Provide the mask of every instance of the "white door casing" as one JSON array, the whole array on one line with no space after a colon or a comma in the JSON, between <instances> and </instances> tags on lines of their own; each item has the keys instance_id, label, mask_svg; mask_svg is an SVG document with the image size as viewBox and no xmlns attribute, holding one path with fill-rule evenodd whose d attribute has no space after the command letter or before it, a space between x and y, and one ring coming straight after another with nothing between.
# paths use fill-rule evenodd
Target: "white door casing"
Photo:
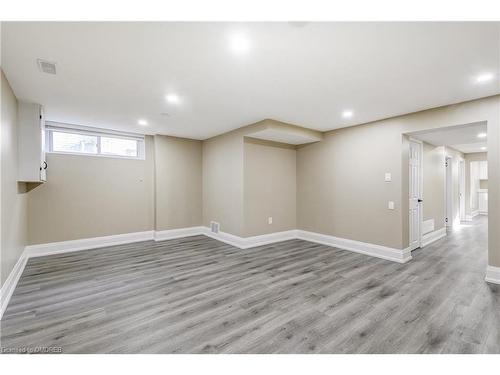
<instances>
[{"instance_id":1,"label":"white door casing","mask_svg":"<svg viewBox=\"0 0 500 375\"><path fill-rule=\"evenodd\" d=\"M411 251L421 246L422 211L422 147L422 143L414 140L410 140L409 145L409 225L409 245Z\"/></svg>"}]
</instances>

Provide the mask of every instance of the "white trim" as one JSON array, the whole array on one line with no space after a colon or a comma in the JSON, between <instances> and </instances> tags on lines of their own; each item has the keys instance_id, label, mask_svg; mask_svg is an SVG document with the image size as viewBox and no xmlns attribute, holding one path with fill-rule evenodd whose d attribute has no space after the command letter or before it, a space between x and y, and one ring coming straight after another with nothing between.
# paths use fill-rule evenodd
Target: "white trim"
<instances>
[{"instance_id":1,"label":"white trim","mask_svg":"<svg viewBox=\"0 0 500 375\"><path fill-rule=\"evenodd\" d=\"M46 154L61 155L81 156L88 157L111 158L119 159L132 160L145 160L145 155L144 151L140 156L124 156L112 154L91 153L77 152L50 151L50 149L46 149ZM142 146L138 146L143 148L145 148Z\"/></svg>"},{"instance_id":2,"label":"white trim","mask_svg":"<svg viewBox=\"0 0 500 375\"><path fill-rule=\"evenodd\" d=\"M424 235L422 239L422 243L421 247L424 247L446 236L446 227L443 227L443 228L433 231Z\"/></svg>"},{"instance_id":3,"label":"white trim","mask_svg":"<svg viewBox=\"0 0 500 375\"><path fill-rule=\"evenodd\" d=\"M466 215L466 217L465 221L472 221L474 217L478 216L480 214L478 210L471 212L471 214L470 215Z\"/></svg>"},{"instance_id":4,"label":"white trim","mask_svg":"<svg viewBox=\"0 0 500 375\"><path fill-rule=\"evenodd\" d=\"M249 237L241 237L220 231L216 233L211 232L210 228L206 227L205 228L204 234L207 236L239 248L241 249L245 249L288 240L297 238L296 234L296 230L292 230L279 232Z\"/></svg>"},{"instance_id":5,"label":"white trim","mask_svg":"<svg viewBox=\"0 0 500 375\"><path fill-rule=\"evenodd\" d=\"M420 195L418 205L419 226L418 231L418 243L411 245L412 227L412 223L410 211L409 209L408 214L409 231L408 233L410 245L410 251L418 248L422 247L423 233L423 194L424 158L423 141L417 139L410 136L408 139L409 143L413 143L418 144L419 148L419 174L418 178L419 194ZM408 180L409 185L408 194L409 192L408 201L411 207L410 199L411 180L410 159L411 146L409 145L408 166L408 173L409 171Z\"/></svg>"},{"instance_id":6,"label":"white trim","mask_svg":"<svg viewBox=\"0 0 500 375\"><path fill-rule=\"evenodd\" d=\"M46 153L67 155L90 156L139 160L145 160L145 135L139 134L122 132L111 130L59 123L51 122L45 122L45 149ZM97 137L96 153L78 152L55 150L53 148L53 132L60 133L76 134ZM132 140L137 142L137 155L133 156L114 154L108 154L102 153L101 144L101 137Z\"/></svg>"},{"instance_id":7,"label":"white trim","mask_svg":"<svg viewBox=\"0 0 500 375\"><path fill-rule=\"evenodd\" d=\"M57 242L26 246L25 252L28 257L32 257L49 255L91 249L130 243L151 240L153 239L154 231L146 231L142 232L138 232L99 237L87 238L75 240Z\"/></svg>"},{"instance_id":8,"label":"white trim","mask_svg":"<svg viewBox=\"0 0 500 375\"><path fill-rule=\"evenodd\" d=\"M98 136L112 136L120 138L126 139L145 140L145 135L141 133L126 132L103 128L84 126L80 125L57 122L51 121L46 121L46 130L51 131L55 131L73 133Z\"/></svg>"},{"instance_id":9,"label":"white trim","mask_svg":"<svg viewBox=\"0 0 500 375\"><path fill-rule=\"evenodd\" d=\"M1 320L10 300L11 297L28 261L25 251L23 252L14 266L12 270L2 286L0 293L0 302L1 300L0 309L0 320Z\"/></svg>"},{"instance_id":10,"label":"white trim","mask_svg":"<svg viewBox=\"0 0 500 375\"><path fill-rule=\"evenodd\" d=\"M500 284L500 267L488 266L487 267L485 281L492 283L499 284Z\"/></svg>"},{"instance_id":11,"label":"white trim","mask_svg":"<svg viewBox=\"0 0 500 375\"><path fill-rule=\"evenodd\" d=\"M191 227L175 229L159 231L154 231L154 241L161 241L185 237L200 235L204 234L206 228L201 226L196 227Z\"/></svg>"},{"instance_id":12,"label":"white trim","mask_svg":"<svg viewBox=\"0 0 500 375\"><path fill-rule=\"evenodd\" d=\"M220 241L242 249L246 249L282 241L293 239L300 239L342 249L401 263L405 263L412 259L409 248L403 250L391 248L379 245L352 240L311 232L300 230L292 230L244 238L223 232L216 233L212 233L209 228L205 228L205 235Z\"/></svg>"},{"instance_id":13,"label":"white trim","mask_svg":"<svg viewBox=\"0 0 500 375\"><path fill-rule=\"evenodd\" d=\"M374 244L368 243L347 239L311 232L301 230L297 230L297 238L304 240L338 248L388 260L400 263L405 263L412 259L410 248L408 248L402 250Z\"/></svg>"}]
</instances>

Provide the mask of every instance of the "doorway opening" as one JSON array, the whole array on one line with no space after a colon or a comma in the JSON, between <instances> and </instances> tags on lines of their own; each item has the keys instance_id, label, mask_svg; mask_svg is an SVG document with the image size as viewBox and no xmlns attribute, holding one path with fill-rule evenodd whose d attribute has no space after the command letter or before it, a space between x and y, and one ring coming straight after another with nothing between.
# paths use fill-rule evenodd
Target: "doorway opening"
<instances>
[{"instance_id":1,"label":"doorway opening","mask_svg":"<svg viewBox=\"0 0 500 375\"><path fill-rule=\"evenodd\" d=\"M409 169L409 248L413 250L419 248L423 248L444 237L451 232L466 226L471 226L471 222L479 215L483 215L482 221L483 225L487 214L487 122L479 122L470 124L434 129L407 134Z\"/></svg>"}]
</instances>

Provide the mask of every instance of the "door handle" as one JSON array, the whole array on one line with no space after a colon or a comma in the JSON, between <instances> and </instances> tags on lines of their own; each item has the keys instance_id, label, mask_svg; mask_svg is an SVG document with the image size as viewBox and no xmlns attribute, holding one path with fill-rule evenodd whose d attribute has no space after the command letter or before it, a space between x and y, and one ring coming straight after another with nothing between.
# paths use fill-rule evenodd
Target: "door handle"
<instances>
[{"instance_id":1,"label":"door handle","mask_svg":"<svg viewBox=\"0 0 500 375\"><path fill-rule=\"evenodd\" d=\"M418 199L417 202L420 203L424 201L422 199Z\"/></svg>"},{"instance_id":2,"label":"door handle","mask_svg":"<svg viewBox=\"0 0 500 375\"><path fill-rule=\"evenodd\" d=\"M47 169L47 165L48 166L46 161L42 162L44 163L44 168L42 169Z\"/></svg>"}]
</instances>

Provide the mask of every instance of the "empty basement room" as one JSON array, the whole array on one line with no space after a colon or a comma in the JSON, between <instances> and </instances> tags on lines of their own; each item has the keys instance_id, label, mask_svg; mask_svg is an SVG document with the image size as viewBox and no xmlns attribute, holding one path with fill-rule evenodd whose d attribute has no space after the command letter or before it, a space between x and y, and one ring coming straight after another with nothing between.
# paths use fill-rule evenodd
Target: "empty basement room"
<instances>
[{"instance_id":1,"label":"empty basement room","mask_svg":"<svg viewBox=\"0 0 500 375\"><path fill-rule=\"evenodd\" d=\"M500 139L499 22L486 22L29 22L3 21L1 33L1 353L241 354L480 353L500 354Z\"/></svg>"}]
</instances>

